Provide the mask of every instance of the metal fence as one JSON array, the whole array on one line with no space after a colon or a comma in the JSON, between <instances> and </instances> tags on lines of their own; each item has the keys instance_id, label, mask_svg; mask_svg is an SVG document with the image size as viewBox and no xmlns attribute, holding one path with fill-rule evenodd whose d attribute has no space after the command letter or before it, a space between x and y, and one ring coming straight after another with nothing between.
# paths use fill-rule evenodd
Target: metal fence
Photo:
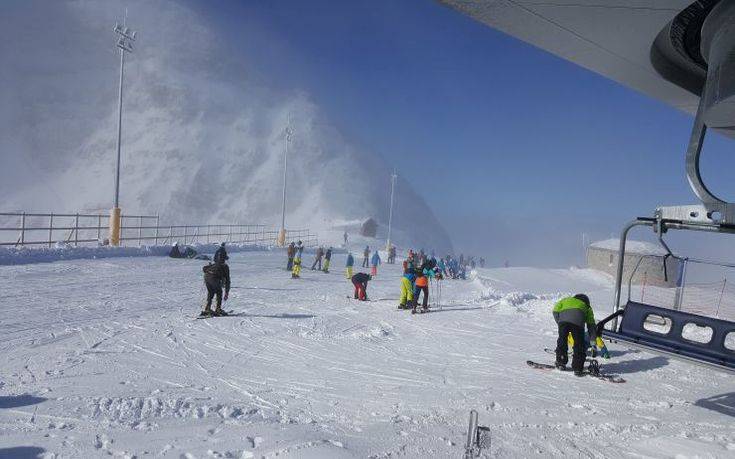
<instances>
[{"instance_id":1,"label":"metal fence","mask_svg":"<svg viewBox=\"0 0 735 459\"><path fill-rule=\"evenodd\" d=\"M10 213L0 213L0 246L54 246L57 242L76 246L85 245L96 245L104 243L109 230L109 215L102 214ZM124 246L155 245L205 243L221 242L250 244L275 245L279 230L260 224L194 225L161 225L159 216L133 215L122 215L120 244ZM307 248L318 246L318 237L307 229L287 230L287 242L301 240Z\"/></svg>"},{"instance_id":2,"label":"metal fence","mask_svg":"<svg viewBox=\"0 0 735 459\"><path fill-rule=\"evenodd\" d=\"M663 286L656 283L649 283L646 273L638 277L640 284L635 284L633 280L641 264L640 260L628 278L628 298L655 306L677 310L694 314L727 320L735 321L735 283L728 279L728 275L732 280L734 266L697 260L681 259L682 266L676 286L670 287ZM686 271L692 269L691 265L699 264L705 264L722 268L718 273L723 276L720 280L705 282L692 282L687 280Z\"/></svg>"}]
</instances>

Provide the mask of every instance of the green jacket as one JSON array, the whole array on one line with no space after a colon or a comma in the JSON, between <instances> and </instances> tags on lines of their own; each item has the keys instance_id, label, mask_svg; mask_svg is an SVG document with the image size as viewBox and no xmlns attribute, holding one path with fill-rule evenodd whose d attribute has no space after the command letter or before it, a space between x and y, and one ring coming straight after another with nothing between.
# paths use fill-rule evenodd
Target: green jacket
<instances>
[{"instance_id":1,"label":"green jacket","mask_svg":"<svg viewBox=\"0 0 735 459\"><path fill-rule=\"evenodd\" d=\"M594 317L594 313L592 308L581 300L573 297L567 297L556 303L552 312L557 323L571 323L583 327L586 323L591 336L594 340L595 334L596 322Z\"/></svg>"}]
</instances>

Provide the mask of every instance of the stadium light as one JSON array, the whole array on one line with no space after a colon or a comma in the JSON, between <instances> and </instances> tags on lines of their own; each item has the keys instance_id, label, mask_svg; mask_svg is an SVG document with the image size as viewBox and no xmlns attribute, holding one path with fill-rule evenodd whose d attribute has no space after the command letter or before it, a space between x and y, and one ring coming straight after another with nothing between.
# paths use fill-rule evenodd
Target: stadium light
<instances>
[{"instance_id":1,"label":"stadium light","mask_svg":"<svg viewBox=\"0 0 735 459\"><path fill-rule=\"evenodd\" d=\"M291 128L291 118L289 114L288 120L288 124L285 131L286 139L284 151L283 186L282 211L282 220L277 242L279 246L285 246L286 238L285 222L286 208L287 184L287 175L288 155L289 145L291 138L293 132Z\"/></svg>"},{"instance_id":2,"label":"stadium light","mask_svg":"<svg viewBox=\"0 0 735 459\"><path fill-rule=\"evenodd\" d=\"M136 39L137 32L130 30L126 25L127 11L126 9L124 25L116 24L113 31L118 35L117 46L120 50L120 72L119 83L118 116L117 151L115 180L114 193L114 203L110 214L109 235L109 241L110 245L118 246L120 242L121 212L119 206L120 167L121 163L121 136L123 93L123 81L125 54L133 52L133 43Z\"/></svg>"},{"instance_id":3,"label":"stadium light","mask_svg":"<svg viewBox=\"0 0 735 459\"><path fill-rule=\"evenodd\" d=\"M389 251L391 246L391 238L392 220L394 200L394 193L396 180L398 176L396 175L395 168L391 176L391 188L390 201L389 214L388 231L386 247L386 250Z\"/></svg>"}]
</instances>

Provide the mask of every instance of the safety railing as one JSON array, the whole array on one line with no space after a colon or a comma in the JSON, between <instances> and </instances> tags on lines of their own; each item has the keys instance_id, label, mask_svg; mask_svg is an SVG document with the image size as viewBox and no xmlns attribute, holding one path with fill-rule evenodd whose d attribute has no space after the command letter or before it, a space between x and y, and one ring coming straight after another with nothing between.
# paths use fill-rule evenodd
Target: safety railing
<instances>
[{"instance_id":1,"label":"safety railing","mask_svg":"<svg viewBox=\"0 0 735 459\"><path fill-rule=\"evenodd\" d=\"M632 300L651 305L704 316L727 320L735 321L735 285L725 277L720 280L709 282L692 282L687 280L688 264L706 264L698 260L692 260L684 258L678 259L681 264L676 285L671 287L649 283L646 271L638 278L640 283L635 286L633 281L645 257L658 257L653 255L645 255L639 259L627 280L628 302ZM727 264L719 264L706 262L710 265L715 265L730 269L735 267Z\"/></svg>"},{"instance_id":2,"label":"safety railing","mask_svg":"<svg viewBox=\"0 0 735 459\"><path fill-rule=\"evenodd\" d=\"M0 213L0 246L46 246L51 247L58 243L77 246L105 244L109 228L109 216L102 214L20 213ZM178 242L182 244L211 243L217 242L271 245L275 245L279 230L261 224L193 225L161 225L159 216L133 215L122 215L120 244L125 246L136 245L164 245ZM286 231L286 242L301 240L306 248L318 246L318 237L307 229L296 229Z\"/></svg>"}]
</instances>

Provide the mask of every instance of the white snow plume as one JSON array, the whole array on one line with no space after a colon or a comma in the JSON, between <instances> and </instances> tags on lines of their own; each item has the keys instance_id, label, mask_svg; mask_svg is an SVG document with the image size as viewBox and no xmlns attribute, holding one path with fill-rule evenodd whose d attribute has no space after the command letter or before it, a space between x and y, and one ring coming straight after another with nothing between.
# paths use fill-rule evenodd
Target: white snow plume
<instances>
[{"instance_id":1,"label":"white snow plume","mask_svg":"<svg viewBox=\"0 0 735 459\"><path fill-rule=\"evenodd\" d=\"M219 38L217 31L181 2L119 2L15 2L3 3L0 18L0 53L4 61L0 73L0 137L0 188L6 209L71 211L108 209L112 203L116 134L118 57L112 25L121 20L125 7L131 12L127 24L139 32L133 55L126 60L121 193L121 206L126 213L160 213L163 221L181 223L232 222L278 224L280 220L283 153L289 116L293 132L289 158L288 226L322 231L346 221L376 218L382 226L387 223L390 171L383 159L347 140L322 113L317 104L301 91L281 95L248 81L248 62ZM398 244L446 250L452 249L448 236L422 198L400 179L394 219Z\"/></svg>"}]
</instances>

